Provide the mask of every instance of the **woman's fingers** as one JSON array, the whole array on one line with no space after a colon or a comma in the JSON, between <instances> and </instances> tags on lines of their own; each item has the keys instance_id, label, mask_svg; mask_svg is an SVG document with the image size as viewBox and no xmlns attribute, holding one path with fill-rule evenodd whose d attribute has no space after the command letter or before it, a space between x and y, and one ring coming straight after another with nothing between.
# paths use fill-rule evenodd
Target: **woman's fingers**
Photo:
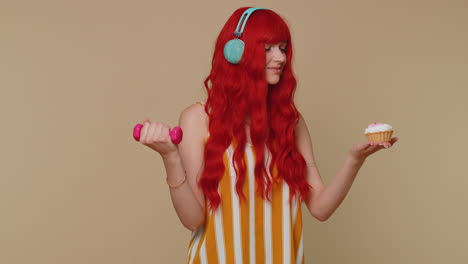
<instances>
[{"instance_id":1,"label":"woman's fingers","mask_svg":"<svg viewBox=\"0 0 468 264\"><path fill-rule=\"evenodd\" d=\"M148 132L147 144L151 144L154 143L157 136L157 123L152 122L154 123L150 123Z\"/></svg>"},{"instance_id":2,"label":"woman's fingers","mask_svg":"<svg viewBox=\"0 0 468 264\"><path fill-rule=\"evenodd\" d=\"M392 146L394 144L390 141L388 142L384 141L381 141L377 142L376 140L375 142L373 141L368 142L373 146L379 146L381 148L388 148Z\"/></svg>"},{"instance_id":3,"label":"woman's fingers","mask_svg":"<svg viewBox=\"0 0 468 264\"><path fill-rule=\"evenodd\" d=\"M148 129L150 122L150 120L149 119L145 117L143 121L143 125L140 130L140 134L138 142L139 140L142 143L144 143L146 139L148 133Z\"/></svg>"},{"instance_id":4,"label":"woman's fingers","mask_svg":"<svg viewBox=\"0 0 468 264\"><path fill-rule=\"evenodd\" d=\"M146 142L146 136L147 138L149 123L144 121L143 126L140 131L140 140L138 140L142 143Z\"/></svg>"},{"instance_id":5,"label":"woman's fingers","mask_svg":"<svg viewBox=\"0 0 468 264\"><path fill-rule=\"evenodd\" d=\"M396 136L389 141L387 142L379 142L369 141L361 143L357 145L351 149L351 154L356 157L359 157L364 158L382 149L387 148L387 149L393 146L393 144L399 140Z\"/></svg>"},{"instance_id":6,"label":"woman's fingers","mask_svg":"<svg viewBox=\"0 0 468 264\"><path fill-rule=\"evenodd\" d=\"M162 123L158 122L151 122L148 117L143 119L143 124L140 130L140 135L139 142L144 145L158 152L164 157L165 156L172 153L177 151L177 147L171 139L170 132L170 127Z\"/></svg>"},{"instance_id":7,"label":"woman's fingers","mask_svg":"<svg viewBox=\"0 0 468 264\"><path fill-rule=\"evenodd\" d=\"M170 137L169 133L170 131L169 127L159 122L144 122L143 126L141 130L140 142L143 144L156 146L156 144L167 143L171 142L170 141ZM145 121L148 120L149 119L145 119Z\"/></svg>"},{"instance_id":8,"label":"woman's fingers","mask_svg":"<svg viewBox=\"0 0 468 264\"><path fill-rule=\"evenodd\" d=\"M158 142L164 142L164 136L165 138L164 131L164 125L160 123L156 123L155 126L155 131L153 139L153 142L157 143Z\"/></svg>"},{"instance_id":9,"label":"woman's fingers","mask_svg":"<svg viewBox=\"0 0 468 264\"><path fill-rule=\"evenodd\" d=\"M391 145L392 145L398 141L400 139L397 137L393 137L390 141Z\"/></svg>"}]
</instances>

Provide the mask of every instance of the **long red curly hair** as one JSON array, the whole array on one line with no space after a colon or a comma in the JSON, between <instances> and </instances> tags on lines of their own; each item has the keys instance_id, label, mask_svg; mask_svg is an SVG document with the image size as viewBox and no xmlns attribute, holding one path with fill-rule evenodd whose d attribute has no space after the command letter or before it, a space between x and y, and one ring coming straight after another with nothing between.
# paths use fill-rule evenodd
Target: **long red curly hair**
<instances>
[{"instance_id":1,"label":"long red curly hair","mask_svg":"<svg viewBox=\"0 0 468 264\"><path fill-rule=\"evenodd\" d=\"M216 41L211 70L204 83L208 95L205 110L209 117L209 130L210 136L205 145L205 167L199 183L209 202L210 209L216 209L221 202L218 186L226 168L223 161L223 155L227 148L235 141L234 148L233 161L237 177L236 186L236 191L241 201L246 199L241 189L245 181L246 167L244 157L247 138L245 130L248 119L250 126L250 135L256 159L254 174L258 186L257 191L264 199L268 199L272 184L282 179L289 185L291 198L297 194L302 202L308 194L311 187L306 180L306 166L305 161L297 148L294 131L299 118L299 114L294 103L294 94L296 87L296 80L293 73L291 61L293 48L289 28L283 19L277 14L270 10L257 10L250 16L241 39L245 42L244 54L239 64L233 65L226 61L223 54L224 44L234 37L234 32L241 15L248 8L244 7L235 11L223 27ZM275 85L268 85L265 76L266 61L265 44L275 44L286 40L288 46L286 52L287 60L280 81ZM272 154L272 158L269 169L272 175L279 175L273 179L268 178L264 159L265 144ZM273 173L276 167L277 173Z\"/></svg>"}]
</instances>

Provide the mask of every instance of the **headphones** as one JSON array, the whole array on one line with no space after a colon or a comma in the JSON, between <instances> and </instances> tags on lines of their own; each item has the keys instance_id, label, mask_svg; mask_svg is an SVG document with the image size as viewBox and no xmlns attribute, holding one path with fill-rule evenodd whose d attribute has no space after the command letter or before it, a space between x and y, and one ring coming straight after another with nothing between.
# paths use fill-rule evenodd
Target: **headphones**
<instances>
[{"instance_id":1,"label":"headphones","mask_svg":"<svg viewBox=\"0 0 468 264\"><path fill-rule=\"evenodd\" d=\"M238 64L242 57L244 50L245 45L243 41L239 39L243 33L245 25L247 21L251 14L257 10L266 9L258 7L248 8L241 16L237 25L235 32L234 31L235 38L227 42L224 47L224 56L226 60L232 64Z\"/></svg>"}]
</instances>

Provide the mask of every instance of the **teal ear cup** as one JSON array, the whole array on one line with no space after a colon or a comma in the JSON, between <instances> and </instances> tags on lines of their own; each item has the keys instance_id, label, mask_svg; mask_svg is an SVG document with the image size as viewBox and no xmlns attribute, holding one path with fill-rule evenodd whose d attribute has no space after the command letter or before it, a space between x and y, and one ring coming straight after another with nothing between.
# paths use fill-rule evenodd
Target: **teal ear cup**
<instances>
[{"instance_id":1,"label":"teal ear cup","mask_svg":"<svg viewBox=\"0 0 468 264\"><path fill-rule=\"evenodd\" d=\"M229 41L225 44L224 49L224 55L227 61L233 64L238 64L241 60L244 49L245 43L241 40L236 38Z\"/></svg>"},{"instance_id":2,"label":"teal ear cup","mask_svg":"<svg viewBox=\"0 0 468 264\"><path fill-rule=\"evenodd\" d=\"M242 35L245 25L251 14L257 10L264 9L266 8L254 7L252 7L254 8L249 8L242 14L240 19L237 25L235 32L234 31L235 38L227 42L224 47L224 56L227 61L232 64L238 64L242 57L244 50L245 45L243 41L239 39Z\"/></svg>"}]
</instances>

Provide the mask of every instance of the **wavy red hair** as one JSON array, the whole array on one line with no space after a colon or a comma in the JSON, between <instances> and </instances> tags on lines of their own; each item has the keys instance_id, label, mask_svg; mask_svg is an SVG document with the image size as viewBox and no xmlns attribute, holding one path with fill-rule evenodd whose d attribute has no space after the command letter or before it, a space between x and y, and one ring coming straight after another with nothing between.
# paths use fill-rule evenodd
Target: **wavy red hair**
<instances>
[{"instance_id":1,"label":"wavy red hair","mask_svg":"<svg viewBox=\"0 0 468 264\"><path fill-rule=\"evenodd\" d=\"M209 117L209 130L210 136L205 145L205 167L199 183L208 201L211 209L216 209L221 202L218 186L226 168L223 160L224 152L234 142L234 150L233 161L237 177L236 184L236 191L241 200L245 200L245 196L242 191L246 173L246 166L244 157L247 138L245 128L248 121L250 125L250 135L256 159L254 173L258 187L257 191L264 199L268 199L272 184L282 179L290 186L290 197L298 195L302 201L308 194L311 187L306 180L306 166L305 161L297 148L294 131L299 118L299 114L294 103L294 94L296 87L296 81L292 69L292 44L289 28L283 19L277 14L270 10L257 10L250 16L241 39L245 42L244 54L239 64L233 65L226 61L223 54L224 44L234 37L234 32L241 15L247 8L235 10L222 29L216 41L211 71L204 82L208 97L205 110ZM286 54L287 60L280 81L275 85L268 85L265 76L266 61L265 44L276 44L284 41L288 43ZM268 169L272 175L278 175L273 179L267 178L264 155L265 144L272 154L272 160Z\"/></svg>"}]
</instances>

